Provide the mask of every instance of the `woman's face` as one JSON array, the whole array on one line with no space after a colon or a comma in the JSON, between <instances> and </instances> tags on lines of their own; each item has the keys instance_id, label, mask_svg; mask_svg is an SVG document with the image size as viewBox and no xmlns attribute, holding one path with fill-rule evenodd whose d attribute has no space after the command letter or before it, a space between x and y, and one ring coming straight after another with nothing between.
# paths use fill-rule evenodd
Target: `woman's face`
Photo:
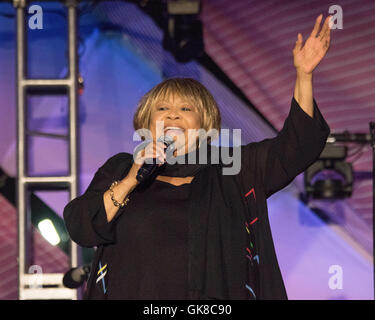
<instances>
[{"instance_id":1,"label":"woman's face","mask_svg":"<svg viewBox=\"0 0 375 320\"><path fill-rule=\"evenodd\" d=\"M173 137L175 141L175 146L176 150L174 155L182 155L195 149L198 134L197 130L201 128L201 116L198 109L192 101L186 100L176 94L174 95L169 95L167 101L158 101L155 103L151 112L150 127L154 142L162 135L167 135ZM197 129L195 130L188 130L190 129Z\"/></svg>"}]
</instances>

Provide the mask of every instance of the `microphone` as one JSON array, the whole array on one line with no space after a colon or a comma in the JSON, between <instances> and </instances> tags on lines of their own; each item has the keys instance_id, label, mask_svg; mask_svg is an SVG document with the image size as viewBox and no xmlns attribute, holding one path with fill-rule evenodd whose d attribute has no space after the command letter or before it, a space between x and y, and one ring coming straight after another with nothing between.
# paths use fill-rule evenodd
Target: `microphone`
<instances>
[{"instance_id":1,"label":"microphone","mask_svg":"<svg viewBox=\"0 0 375 320\"><path fill-rule=\"evenodd\" d=\"M141 183L146 180L149 176L151 176L158 167L158 164L157 164L155 159L153 158L151 163L146 163L146 158L145 162L138 171L136 179ZM161 136L158 140L158 142L163 142L165 145L166 152L169 152L173 145L174 141L173 137L167 135L165 136Z\"/></svg>"},{"instance_id":2,"label":"microphone","mask_svg":"<svg viewBox=\"0 0 375 320\"><path fill-rule=\"evenodd\" d=\"M90 265L87 264L82 266L70 269L64 276L63 279L63 283L65 287L73 289L80 287L87 279L90 272Z\"/></svg>"}]
</instances>

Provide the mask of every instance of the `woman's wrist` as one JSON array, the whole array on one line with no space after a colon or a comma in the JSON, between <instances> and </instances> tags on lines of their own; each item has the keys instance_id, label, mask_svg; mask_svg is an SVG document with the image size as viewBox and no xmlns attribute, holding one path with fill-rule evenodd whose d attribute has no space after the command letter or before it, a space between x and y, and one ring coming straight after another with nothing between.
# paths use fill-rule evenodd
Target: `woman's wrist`
<instances>
[{"instance_id":1,"label":"woman's wrist","mask_svg":"<svg viewBox=\"0 0 375 320\"><path fill-rule=\"evenodd\" d=\"M113 195L117 202L121 202L128 197L128 195L132 192L136 185L134 184L133 180L129 177L125 177L125 178L119 181L117 181L113 182L113 183L108 191L110 194L112 188Z\"/></svg>"},{"instance_id":2,"label":"woman's wrist","mask_svg":"<svg viewBox=\"0 0 375 320\"><path fill-rule=\"evenodd\" d=\"M294 97L297 102L306 113L312 117L313 117L313 92L312 73L307 74L297 69L297 77L295 86L294 91Z\"/></svg>"},{"instance_id":3,"label":"woman's wrist","mask_svg":"<svg viewBox=\"0 0 375 320\"><path fill-rule=\"evenodd\" d=\"M120 181L114 182L108 190L104 193L103 198L107 216L107 221L109 222L112 220L119 208L124 206L129 200L129 195L135 187L133 183L131 183L131 179L125 178ZM124 203L124 205L120 204Z\"/></svg>"},{"instance_id":4,"label":"woman's wrist","mask_svg":"<svg viewBox=\"0 0 375 320\"><path fill-rule=\"evenodd\" d=\"M129 193L134 190L135 187L137 186L138 182L136 178L131 176L129 174L118 183L122 186L122 187L129 190Z\"/></svg>"},{"instance_id":5,"label":"woman's wrist","mask_svg":"<svg viewBox=\"0 0 375 320\"><path fill-rule=\"evenodd\" d=\"M297 81L305 82L308 81L312 81L313 74L311 73L306 73L297 68L296 69Z\"/></svg>"}]
</instances>

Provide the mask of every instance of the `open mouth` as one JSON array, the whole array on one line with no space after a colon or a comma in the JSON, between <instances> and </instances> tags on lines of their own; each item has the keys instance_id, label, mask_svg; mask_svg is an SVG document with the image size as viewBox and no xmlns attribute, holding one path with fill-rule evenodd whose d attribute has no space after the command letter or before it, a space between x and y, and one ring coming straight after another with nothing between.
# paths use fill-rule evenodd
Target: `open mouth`
<instances>
[{"instance_id":1,"label":"open mouth","mask_svg":"<svg viewBox=\"0 0 375 320\"><path fill-rule=\"evenodd\" d=\"M177 127L172 127L170 126L165 128L164 133L166 135L170 135L174 136L175 135L183 134L185 130L183 128Z\"/></svg>"}]
</instances>

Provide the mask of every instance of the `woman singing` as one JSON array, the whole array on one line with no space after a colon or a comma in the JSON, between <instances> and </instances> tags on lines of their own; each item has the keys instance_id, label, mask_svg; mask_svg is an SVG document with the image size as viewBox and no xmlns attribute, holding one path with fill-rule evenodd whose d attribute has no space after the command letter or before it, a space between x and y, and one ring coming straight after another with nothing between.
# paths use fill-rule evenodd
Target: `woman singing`
<instances>
[{"instance_id":1,"label":"woman singing","mask_svg":"<svg viewBox=\"0 0 375 320\"><path fill-rule=\"evenodd\" d=\"M141 99L133 120L135 129L148 129L153 142L139 152L115 154L99 168L85 193L68 203L64 210L64 219L72 240L85 247L97 247L85 296L90 299L288 299L277 261L268 218L267 198L288 185L293 179L317 160L325 145L330 130L313 98L312 73L327 52L330 42L329 16L321 27L322 16L320 14L309 37L303 46L302 34L298 34L293 53L297 77L290 110L283 127L276 137L235 147L213 147L208 134L203 141L200 136L188 133L202 129L206 132L220 129L220 113L213 97L203 85L191 78L174 78L165 80L146 93ZM211 155L218 151L219 156L225 154L224 149L234 156L239 154L240 170L234 174L222 174L229 164L223 160L213 161ZM136 176L146 159L158 160L155 172L141 183ZM165 146L158 138L165 135L173 137L173 157L179 161L174 164L167 161ZM204 147L207 152L207 162L192 163L187 160L192 155L199 157ZM164 130L157 130L161 122Z\"/></svg>"}]
</instances>

